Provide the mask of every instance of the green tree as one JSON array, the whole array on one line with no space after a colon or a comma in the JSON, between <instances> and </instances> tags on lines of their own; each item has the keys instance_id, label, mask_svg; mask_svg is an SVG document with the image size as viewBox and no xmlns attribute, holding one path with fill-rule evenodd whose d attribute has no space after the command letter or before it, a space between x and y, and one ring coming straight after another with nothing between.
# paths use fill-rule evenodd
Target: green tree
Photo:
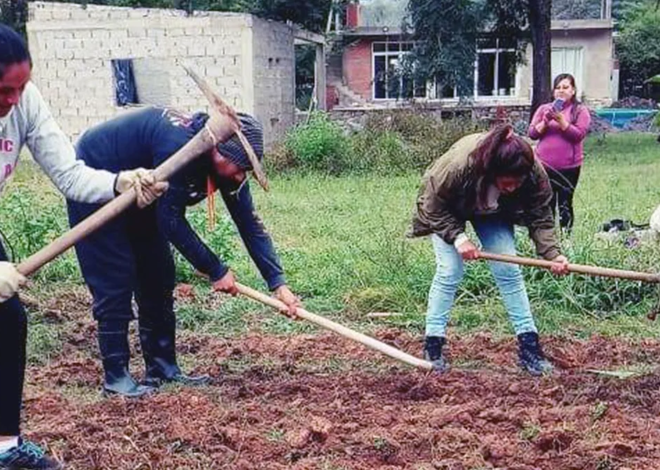
<instances>
[{"instance_id":1,"label":"green tree","mask_svg":"<svg viewBox=\"0 0 660 470\"><path fill-rule=\"evenodd\" d=\"M408 20L404 26L410 31L416 45L413 51L412 62L409 66L415 73L430 77L437 77L441 83L457 87L461 96L468 95L472 87L474 58L478 38L485 35L505 38L516 43L516 63L522 62L527 44L531 41L533 48L533 87L532 110L551 98L550 74L550 42L551 0L410 0L408 6Z\"/></svg>"},{"instance_id":2,"label":"green tree","mask_svg":"<svg viewBox=\"0 0 660 470\"><path fill-rule=\"evenodd\" d=\"M616 49L620 64L621 89L624 96L644 94L644 81L660 73L660 11L655 0L643 2L630 8L620 22L620 32L616 40Z\"/></svg>"},{"instance_id":3,"label":"green tree","mask_svg":"<svg viewBox=\"0 0 660 470\"><path fill-rule=\"evenodd\" d=\"M0 0L0 22L11 27L25 35L25 24L27 20L28 13L27 0Z\"/></svg>"}]
</instances>

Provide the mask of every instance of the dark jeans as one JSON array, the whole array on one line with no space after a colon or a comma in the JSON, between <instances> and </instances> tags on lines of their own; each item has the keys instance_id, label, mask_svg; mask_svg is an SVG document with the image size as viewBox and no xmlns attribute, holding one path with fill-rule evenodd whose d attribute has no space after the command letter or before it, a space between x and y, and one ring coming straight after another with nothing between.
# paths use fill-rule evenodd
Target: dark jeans
<instances>
[{"instance_id":1,"label":"dark jeans","mask_svg":"<svg viewBox=\"0 0 660 470\"><path fill-rule=\"evenodd\" d=\"M27 319L24 309L16 295L0 305L0 436L18 436L19 432L26 359ZM0 243L0 261L8 261L4 247Z\"/></svg>"},{"instance_id":2,"label":"dark jeans","mask_svg":"<svg viewBox=\"0 0 660 470\"><path fill-rule=\"evenodd\" d=\"M573 198L574 194L579 178L581 167L563 170L556 170L546 167L546 171L549 177L553 191L553 197L551 206L556 219L556 212L558 206L560 227L570 230L573 226L574 221Z\"/></svg>"},{"instance_id":3,"label":"dark jeans","mask_svg":"<svg viewBox=\"0 0 660 470\"><path fill-rule=\"evenodd\" d=\"M108 223L76 245L76 251L83 276L93 296L93 316L99 323L99 332L117 333L121 330L117 325L126 324L134 318L132 302L134 296L137 304L143 353L149 367L149 357L166 358L168 363L175 364L174 349L174 340L176 324L173 306L173 291L175 283L175 267L170 245L158 227L155 208L151 207L142 210L132 209ZM68 201L69 221L72 226L89 216L98 209L99 205ZM128 343L117 338L107 344L100 342L104 361L114 356L127 358L128 352Z\"/></svg>"}]
</instances>

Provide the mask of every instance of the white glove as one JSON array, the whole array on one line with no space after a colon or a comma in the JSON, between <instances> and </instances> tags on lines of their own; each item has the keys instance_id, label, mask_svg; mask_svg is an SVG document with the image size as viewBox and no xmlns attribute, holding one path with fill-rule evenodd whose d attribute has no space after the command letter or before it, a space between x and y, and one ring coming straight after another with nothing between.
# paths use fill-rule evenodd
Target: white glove
<instances>
[{"instance_id":1,"label":"white glove","mask_svg":"<svg viewBox=\"0 0 660 470\"><path fill-rule=\"evenodd\" d=\"M163 195L168 188L168 182L157 182L152 171L141 168L137 168L139 169L123 171L118 174L115 184L115 190L120 194L130 190L132 188L136 188L138 207L143 208L151 204L158 198Z\"/></svg>"},{"instance_id":2,"label":"white glove","mask_svg":"<svg viewBox=\"0 0 660 470\"><path fill-rule=\"evenodd\" d=\"M19 288L25 284L27 280L16 268L12 263L4 261L0 262L0 303L8 300L15 295Z\"/></svg>"}]
</instances>

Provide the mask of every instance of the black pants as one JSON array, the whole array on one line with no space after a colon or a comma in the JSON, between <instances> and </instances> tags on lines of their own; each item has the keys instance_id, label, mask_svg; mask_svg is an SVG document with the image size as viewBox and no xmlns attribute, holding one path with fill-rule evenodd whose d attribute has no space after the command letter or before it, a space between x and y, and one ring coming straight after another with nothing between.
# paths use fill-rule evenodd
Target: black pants
<instances>
[{"instance_id":1,"label":"black pants","mask_svg":"<svg viewBox=\"0 0 660 470\"><path fill-rule=\"evenodd\" d=\"M133 296L137 302L142 348L149 369L149 359L156 355L161 363L175 364L174 340L176 324L173 308L173 291L175 283L175 265L169 244L158 228L154 206L142 210L130 209L76 245L76 251L83 276L93 296L93 314L99 325L99 332L116 333L121 330L117 325L126 324L134 318L132 306ZM95 204L87 204L68 201L69 220L72 226L94 213L100 206ZM127 342L114 339L106 344L100 343L105 366L106 355L117 356L128 355Z\"/></svg>"},{"instance_id":2,"label":"black pants","mask_svg":"<svg viewBox=\"0 0 660 470\"><path fill-rule=\"evenodd\" d=\"M27 319L25 311L17 295L0 304L0 436L18 436L19 432L26 359ZM7 255L1 243L0 246L0 261L8 261Z\"/></svg>"},{"instance_id":3,"label":"black pants","mask_svg":"<svg viewBox=\"0 0 660 470\"><path fill-rule=\"evenodd\" d=\"M557 206L559 213L559 222L561 228L572 229L574 221L573 198L574 194L579 178L581 167L563 170L556 170L546 167L546 171L549 177L553 191L553 198L551 204L556 220Z\"/></svg>"}]
</instances>

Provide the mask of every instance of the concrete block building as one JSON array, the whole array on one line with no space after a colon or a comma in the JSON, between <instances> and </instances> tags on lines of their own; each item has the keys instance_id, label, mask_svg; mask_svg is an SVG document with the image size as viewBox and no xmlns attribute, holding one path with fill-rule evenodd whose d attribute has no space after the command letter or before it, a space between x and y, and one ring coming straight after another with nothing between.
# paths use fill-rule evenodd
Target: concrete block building
<instances>
[{"instance_id":1,"label":"concrete block building","mask_svg":"<svg viewBox=\"0 0 660 470\"><path fill-rule=\"evenodd\" d=\"M90 126L112 117L131 106L123 106L151 104L172 106L187 112L207 109L207 103L181 65L189 66L206 79L215 90L235 109L253 114L263 123L267 145L278 139L294 122L295 105L294 90L295 64L293 44L302 33L292 25L260 19L248 14L212 12L196 12L191 15L174 10L121 8L89 5L31 2L29 21L27 25L29 45L34 63L34 79L64 131L74 138ZM116 90L128 80L134 92L126 103Z\"/></svg>"}]
</instances>

